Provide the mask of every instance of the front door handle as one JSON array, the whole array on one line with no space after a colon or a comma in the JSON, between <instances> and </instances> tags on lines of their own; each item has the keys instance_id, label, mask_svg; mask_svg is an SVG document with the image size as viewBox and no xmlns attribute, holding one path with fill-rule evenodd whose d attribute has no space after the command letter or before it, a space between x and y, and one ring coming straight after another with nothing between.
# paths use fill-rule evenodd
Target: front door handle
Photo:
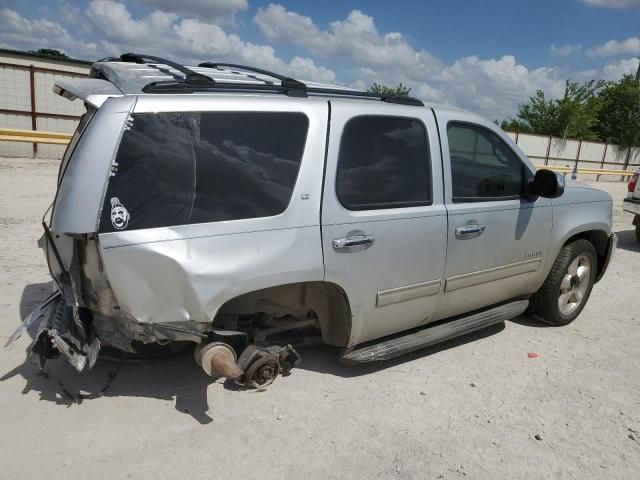
<instances>
[{"instance_id":1,"label":"front door handle","mask_svg":"<svg viewBox=\"0 0 640 480\"><path fill-rule=\"evenodd\" d=\"M455 228L455 234L456 238L463 239L475 238L481 235L485 231L486 227L485 225L475 224L471 224Z\"/></svg>"},{"instance_id":2,"label":"front door handle","mask_svg":"<svg viewBox=\"0 0 640 480\"><path fill-rule=\"evenodd\" d=\"M361 233L353 234L355 233L350 233L345 237L334 239L332 243L334 251L341 253L350 253L365 250L372 246L375 240L375 236L368 235Z\"/></svg>"}]
</instances>

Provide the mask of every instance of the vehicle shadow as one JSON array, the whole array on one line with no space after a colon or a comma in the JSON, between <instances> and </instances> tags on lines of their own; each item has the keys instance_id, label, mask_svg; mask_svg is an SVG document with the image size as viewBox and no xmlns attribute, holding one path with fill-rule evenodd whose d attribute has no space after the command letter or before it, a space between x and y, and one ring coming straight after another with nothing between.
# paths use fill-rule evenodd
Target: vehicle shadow
<instances>
[{"instance_id":1,"label":"vehicle shadow","mask_svg":"<svg viewBox=\"0 0 640 480\"><path fill-rule=\"evenodd\" d=\"M95 396L115 397L128 396L153 398L170 402L175 400L175 410L190 415L201 424L210 423L215 412L210 409L207 400L207 387L216 381L205 374L194 362L191 348L181 353L145 360L126 359L118 368L121 359L101 354L95 366L89 371L82 373L76 371L73 367L63 360L51 360L47 363L45 373L41 372L34 359L27 359L20 365L0 377L1 382L17 376L23 377L26 383L21 393L25 394L32 391L39 392L41 400L49 401L66 407L80 404ZM20 303L20 317L24 318L47 298L52 290L52 282L27 285L24 289ZM28 345L31 341L26 332L12 348ZM117 370L117 377L113 377ZM106 386L110 387L102 392Z\"/></svg>"},{"instance_id":2,"label":"vehicle shadow","mask_svg":"<svg viewBox=\"0 0 640 480\"><path fill-rule=\"evenodd\" d=\"M549 324L537 319L530 315L524 314L508 321L522 326L534 328L556 328L556 326Z\"/></svg>"},{"instance_id":3,"label":"vehicle shadow","mask_svg":"<svg viewBox=\"0 0 640 480\"><path fill-rule=\"evenodd\" d=\"M89 371L81 373L62 360L54 360L47 363L46 373L42 373L34 362L28 359L21 365L0 377L1 382L19 375L25 379L26 383L21 393L26 394L32 391L39 392L40 400L49 401L67 407L78 405L98 397L145 397L171 402L175 401L175 410L191 416L202 425L213 421L212 413L207 400L207 387L216 381L205 375L195 364L191 355L186 353L165 358L133 362L125 360L118 372L118 362L99 358L95 366Z\"/></svg>"},{"instance_id":4,"label":"vehicle shadow","mask_svg":"<svg viewBox=\"0 0 640 480\"><path fill-rule=\"evenodd\" d=\"M640 252L640 243L636 238L634 228L629 230L624 230L616 232L618 240L617 248L629 251L636 252Z\"/></svg>"},{"instance_id":5,"label":"vehicle shadow","mask_svg":"<svg viewBox=\"0 0 640 480\"><path fill-rule=\"evenodd\" d=\"M19 308L20 314L20 320L24 319L44 301L53 291L54 285L54 281L48 281L50 282L29 284L25 286L21 296Z\"/></svg>"},{"instance_id":6,"label":"vehicle shadow","mask_svg":"<svg viewBox=\"0 0 640 480\"><path fill-rule=\"evenodd\" d=\"M424 348L389 360L378 362L352 366L344 365L338 361L341 350L339 347L323 346L302 349L298 349L303 361L295 368L347 378L363 376L381 371L408 362L425 357L497 334L506 328L504 323L499 323L479 331L473 332L433 346Z\"/></svg>"},{"instance_id":7,"label":"vehicle shadow","mask_svg":"<svg viewBox=\"0 0 640 480\"><path fill-rule=\"evenodd\" d=\"M38 392L41 400L49 401L65 407L76 406L96 397L143 397L175 402L175 410L189 415L201 424L209 424L216 416L215 406L208 405L207 390L210 384L224 382L210 378L195 365L192 355L192 349L180 353L146 360L126 360L120 363L118 358L101 355L93 369L81 374L63 360L52 360L47 363L46 373L42 373L32 359L27 359L20 365L0 377L1 382L17 376L23 377L26 383L21 393ZM316 346L299 349L303 360L296 368L348 378L367 375L493 335L502 331L505 327L504 322L479 331L387 361L357 366L347 366L339 363L340 348L327 346ZM29 284L23 292L20 309L24 318L50 294L51 284ZM222 385L229 390L242 389L228 380ZM24 346L29 343L29 338L22 338L19 343Z\"/></svg>"}]
</instances>

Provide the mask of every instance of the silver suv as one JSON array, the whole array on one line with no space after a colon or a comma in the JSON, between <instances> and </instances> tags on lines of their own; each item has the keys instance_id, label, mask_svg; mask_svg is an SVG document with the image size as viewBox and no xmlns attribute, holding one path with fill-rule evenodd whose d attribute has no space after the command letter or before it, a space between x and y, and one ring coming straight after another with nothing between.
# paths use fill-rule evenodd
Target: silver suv
<instances>
[{"instance_id":1,"label":"silver suv","mask_svg":"<svg viewBox=\"0 0 640 480\"><path fill-rule=\"evenodd\" d=\"M93 366L101 344L134 353L148 344L196 343L196 361L211 375L228 377L248 386L264 386L300 359L291 345L315 340L343 348L341 361L350 364L383 360L504 321L526 311L553 325L569 324L582 311L593 286L604 274L617 241L612 231L612 199L607 193L576 182L565 187L563 178L552 171L536 169L513 141L491 121L449 106L429 106L409 97L390 97L294 79L247 66L208 63L189 68L157 57L130 54L94 63L91 78L59 81L54 90L66 98L84 100L87 110L62 161L55 200L45 225L44 248L58 291L23 323L35 336L33 347L42 362L61 353L80 370Z\"/></svg>"}]
</instances>

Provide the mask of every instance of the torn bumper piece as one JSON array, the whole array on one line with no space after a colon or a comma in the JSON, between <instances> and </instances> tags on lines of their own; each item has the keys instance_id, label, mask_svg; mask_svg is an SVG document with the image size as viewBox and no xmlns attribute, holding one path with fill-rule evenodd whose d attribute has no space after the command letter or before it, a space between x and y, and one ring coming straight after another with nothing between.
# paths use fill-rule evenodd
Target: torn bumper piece
<instances>
[{"instance_id":1,"label":"torn bumper piece","mask_svg":"<svg viewBox=\"0 0 640 480\"><path fill-rule=\"evenodd\" d=\"M90 314L83 309L74 309L66 305L62 294L58 291L53 294L27 317L5 345L6 348L19 338L26 330L34 340L28 349L38 356L40 368L44 368L46 360L63 356L79 371L90 368L95 364L100 348L100 342L96 336L92 326Z\"/></svg>"},{"instance_id":2,"label":"torn bumper piece","mask_svg":"<svg viewBox=\"0 0 640 480\"><path fill-rule=\"evenodd\" d=\"M209 376L227 378L249 388L263 388L272 383L279 374L288 375L290 371L300 360L300 355L289 345L246 345L246 333L211 329L207 334L173 325L148 324L144 325L92 316L85 308L72 308L66 303L62 294L58 291L53 294L27 317L8 341L5 347L9 346L27 330L33 341L27 350L38 356L40 368L44 368L47 360L62 357L79 371L92 368L97 359L101 344L99 337L123 351L134 351L131 341L138 340L156 342L189 340L198 343L194 353L196 361ZM236 362L236 351L243 351ZM234 348L229 343L236 344Z\"/></svg>"}]
</instances>

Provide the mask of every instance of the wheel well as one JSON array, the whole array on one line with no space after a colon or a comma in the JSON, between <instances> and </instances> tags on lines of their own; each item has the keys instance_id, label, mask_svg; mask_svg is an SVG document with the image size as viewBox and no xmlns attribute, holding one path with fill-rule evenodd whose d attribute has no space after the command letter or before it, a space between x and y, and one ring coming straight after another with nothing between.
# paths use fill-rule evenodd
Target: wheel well
<instances>
[{"instance_id":1,"label":"wheel well","mask_svg":"<svg viewBox=\"0 0 640 480\"><path fill-rule=\"evenodd\" d=\"M287 316L302 321L316 315L324 343L337 346L347 346L351 331L351 312L348 298L344 290L334 283L317 281L315 282L304 282L274 286L246 293L227 301L219 310L214 320L214 325L222 325L229 315L241 315L264 314L280 317Z\"/></svg>"},{"instance_id":2,"label":"wheel well","mask_svg":"<svg viewBox=\"0 0 640 480\"><path fill-rule=\"evenodd\" d=\"M599 278L603 268L605 267L606 261L607 250L609 239L609 234L601 230L591 230L589 231L581 232L574 235L565 242L563 246L565 246L579 239L584 239L589 241L594 246L597 255L596 278Z\"/></svg>"}]
</instances>

